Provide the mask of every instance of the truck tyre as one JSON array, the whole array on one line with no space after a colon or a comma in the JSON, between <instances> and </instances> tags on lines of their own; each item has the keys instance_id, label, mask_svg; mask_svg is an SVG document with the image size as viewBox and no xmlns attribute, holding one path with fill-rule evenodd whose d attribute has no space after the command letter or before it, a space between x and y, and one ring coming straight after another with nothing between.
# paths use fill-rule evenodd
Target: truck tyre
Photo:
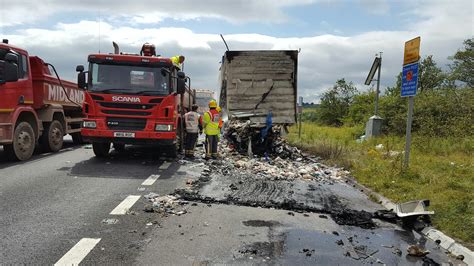
<instances>
[{"instance_id":1,"label":"truck tyre","mask_svg":"<svg viewBox=\"0 0 474 266\"><path fill-rule=\"evenodd\" d=\"M167 153L168 157L172 158L176 158L178 155L178 150L176 146L177 145L169 145L171 146L167 146L166 155Z\"/></svg>"},{"instance_id":2,"label":"truck tyre","mask_svg":"<svg viewBox=\"0 0 474 266\"><path fill-rule=\"evenodd\" d=\"M110 142L103 143L101 142L93 142L92 144L94 153L96 157L103 158L108 157L110 149Z\"/></svg>"},{"instance_id":3,"label":"truck tyre","mask_svg":"<svg viewBox=\"0 0 474 266\"><path fill-rule=\"evenodd\" d=\"M80 132L76 132L78 133L72 133L71 136L74 144L78 145L83 144L84 144L84 142L82 136Z\"/></svg>"},{"instance_id":4,"label":"truck tyre","mask_svg":"<svg viewBox=\"0 0 474 266\"><path fill-rule=\"evenodd\" d=\"M120 152L126 151L125 150L125 144L115 143L113 143L113 147L115 151Z\"/></svg>"},{"instance_id":5,"label":"truck tyre","mask_svg":"<svg viewBox=\"0 0 474 266\"><path fill-rule=\"evenodd\" d=\"M31 158L35 148L36 140L35 134L33 129L31 125L27 122L21 122L15 127L13 139L13 143L9 145L5 145L4 147L7 157L11 160L17 160L22 161Z\"/></svg>"},{"instance_id":6,"label":"truck tyre","mask_svg":"<svg viewBox=\"0 0 474 266\"><path fill-rule=\"evenodd\" d=\"M44 130L40 141L44 151L50 152L55 152L59 151L62 147L63 146L63 142L64 132L62 124L57 120L53 120L52 122L47 124Z\"/></svg>"},{"instance_id":7,"label":"truck tyre","mask_svg":"<svg viewBox=\"0 0 474 266\"><path fill-rule=\"evenodd\" d=\"M176 158L178 155L178 154L182 153L182 148L185 146L182 144L183 136L183 132L181 131L181 127L179 123L178 122L178 126L176 134L176 142L174 145L170 145L167 150L167 155L172 158Z\"/></svg>"}]
</instances>

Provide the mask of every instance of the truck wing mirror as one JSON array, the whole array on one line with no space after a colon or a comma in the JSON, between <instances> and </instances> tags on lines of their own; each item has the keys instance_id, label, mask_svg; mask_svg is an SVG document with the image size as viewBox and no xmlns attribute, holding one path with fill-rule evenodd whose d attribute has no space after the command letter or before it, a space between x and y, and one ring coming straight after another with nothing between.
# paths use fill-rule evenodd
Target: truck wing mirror
<instances>
[{"instance_id":1,"label":"truck wing mirror","mask_svg":"<svg viewBox=\"0 0 474 266\"><path fill-rule=\"evenodd\" d=\"M5 60L6 62L18 64L18 55L11 53L7 53L5 56Z\"/></svg>"},{"instance_id":2,"label":"truck wing mirror","mask_svg":"<svg viewBox=\"0 0 474 266\"><path fill-rule=\"evenodd\" d=\"M78 88L83 89L87 88L86 87L86 72L84 72L84 67L83 65L79 65L76 67L76 71L79 72L78 75L77 80Z\"/></svg>"},{"instance_id":3,"label":"truck wing mirror","mask_svg":"<svg viewBox=\"0 0 474 266\"><path fill-rule=\"evenodd\" d=\"M181 79L185 79L186 77L185 73L181 71L177 72L177 77Z\"/></svg>"},{"instance_id":4,"label":"truck wing mirror","mask_svg":"<svg viewBox=\"0 0 474 266\"><path fill-rule=\"evenodd\" d=\"M2 84L6 82L13 82L18 80L19 76L18 70L18 66L16 63L3 61L4 60L0 60L0 84Z\"/></svg>"},{"instance_id":5,"label":"truck wing mirror","mask_svg":"<svg viewBox=\"0 0 474 266\"><path fill-rule=\"evenodd\" d=\"M77 80L78 88L83 89L87 88L86 87L86 72L79 72L77 78Z\"/></svg>"},{"instance_id":6,"label":"truck wing mirror","mask_svg":"<svg viewBox=\"0 0 474 266\"><path fill-rule=\"evenodd\" d=\"M179 94L183 94L185 93L186 85L185 79L181 78L178 77L177 82L177 93Z\"/></svg>"}]
</instances>

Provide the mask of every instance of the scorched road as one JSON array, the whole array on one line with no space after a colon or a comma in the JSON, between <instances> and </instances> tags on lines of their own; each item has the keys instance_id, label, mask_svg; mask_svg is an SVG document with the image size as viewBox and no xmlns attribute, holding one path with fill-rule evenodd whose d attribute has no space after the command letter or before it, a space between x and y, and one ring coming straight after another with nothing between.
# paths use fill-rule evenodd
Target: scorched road
<instances>
[{"instance_id":1,"label":"scorched road","mask_svg":"<svg viewBox=\"0 0 474 266\"><path fill-rule=\"evenodd\" d=\"M123 153L113 152L109 159L96 159L89 145L73 146L69 143L61 152L54 154L36 154L30 161L9 163L0 149L0 264L136 264L145 265L240 264L344 265L374 263L419 265L423 263L444 262L461 263L446 255L436 244L426 240L414 232L401 229L398 225L378 220L358 222L361 209L370 212L382 207L368 200L366 196L344 183L328 184L319 180L267 180L261 176L247 176L243 168L235 167L234 158L227 157L220 162L170 160L157 154L152 148L130 147ZM352 225L342 224L334 210L353 206L348 212L357 222ZM415 244L431 252L428 257L420 258L407 255L407 247Z\"/></svg>"}]
</instances>

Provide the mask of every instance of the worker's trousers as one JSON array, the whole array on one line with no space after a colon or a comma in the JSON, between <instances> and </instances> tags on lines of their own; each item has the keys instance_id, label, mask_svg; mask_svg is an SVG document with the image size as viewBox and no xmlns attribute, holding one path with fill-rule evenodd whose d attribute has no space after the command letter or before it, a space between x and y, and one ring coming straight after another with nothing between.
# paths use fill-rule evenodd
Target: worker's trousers
<instances>
[{"instance_id":1,"label":"worker's trousers","mask_svg":"<svg viewBox=\"0 0 474 266\"><path fill-rule=\"evenodd\" d=\"M206 135L206 158L217 158L218 141L219 137L218 135Z\"/></svg>"},{"instance_id":2,"label":"worker's trousers","mask_svg":"<svg viewBox=\"0 0 474 266\"><path fill-rule=\"evenodd\" d=\"M192 157L194 157L194 151L198 137L198 133L186 133L185 152L185 156Z\"/></svg>"}]
</instances>

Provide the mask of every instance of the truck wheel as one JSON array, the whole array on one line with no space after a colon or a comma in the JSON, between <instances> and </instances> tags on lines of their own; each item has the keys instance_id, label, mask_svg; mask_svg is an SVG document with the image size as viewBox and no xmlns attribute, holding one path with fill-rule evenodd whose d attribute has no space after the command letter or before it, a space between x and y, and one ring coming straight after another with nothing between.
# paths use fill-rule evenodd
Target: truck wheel
<instances>
[{"instance_id":1,"label":"truck wheel","mask_svg":"<svg viewBox=\"0 0 474 266\"><path fill-rule=\"evenodd\" d=\"M178 123L178 125L176 137L175 154L177 154L173 157L175 157L179 154L181 154L183 153L184 143L184 134L185 136L183 129L182 131L181 123Z\"/></svg>"},{"instance_id":2,"label":"truck wheel","mask_svg":"<svg viewBox=\"0 0 474 266\"><path fill-rule=\"evenodd\" d=\"M71 136L74 144L78 145L80 144L84 144L84 142L82 136L80 132L76 132L78 133L72 133Z\"/></svg>"},{"instance_id":3,"label":"truck wheel","mask_svg":"<svg viewBox=\"0 0 474 266\"><path fill-rule=\"evenodd\" d=\"M64 132L62 124L58 121L54 119L51 123L47 124L46 128L44 130L40 140L44 151L48 151L55 152L59 151L62 147L63 146L63 142Z\"/></svg>"},{"instance_id":4,"label":"truck wheel","mask_svg":"<svg viewBox=\"0 0 474 266\"><path fill-rule=\"evenodd\" d=\"M103 157L108 157L110 148L110 144L109 142L105 143L99 142L93 142L92 144L94 153L96 157L105 158Z\"/></svg>"},{"instance_id":5,"label":"truck wheel","mask_svg":"<svg viewBox=\"0 0 474 266\"><path fill-rule=\"evenodd\" d=\"M21 122L15 127L13 139L13 144L7 145L4 146L5 151L8 158L12 160L17 160L21 161L29 159L32 155L35 149L36 139L33 128L31 126L28 122Z\"/></svg>"},{"instance_id":6,"label":"truck wheel","mask_svg":"<svg viewBox=\"0 0 474 266\"><path fill-rule=\"evenodd\" d=\"M113 147L115 151L120 152L126 151L125 150L125 144L115 143L113 143Z\"/></svg>"},{"instance_id":7,"label":"truck wheel","mask_svg":"<svg viewBox=\"0 0 474 266\"><path fill-rule=\"evenodd\" d=\"M171 146L167 146L167 148L166 153L168 157L172 158L176 158L178 155L178 150L176 146L177 145L169 145Z\"/></svg>"}]
</instances>

